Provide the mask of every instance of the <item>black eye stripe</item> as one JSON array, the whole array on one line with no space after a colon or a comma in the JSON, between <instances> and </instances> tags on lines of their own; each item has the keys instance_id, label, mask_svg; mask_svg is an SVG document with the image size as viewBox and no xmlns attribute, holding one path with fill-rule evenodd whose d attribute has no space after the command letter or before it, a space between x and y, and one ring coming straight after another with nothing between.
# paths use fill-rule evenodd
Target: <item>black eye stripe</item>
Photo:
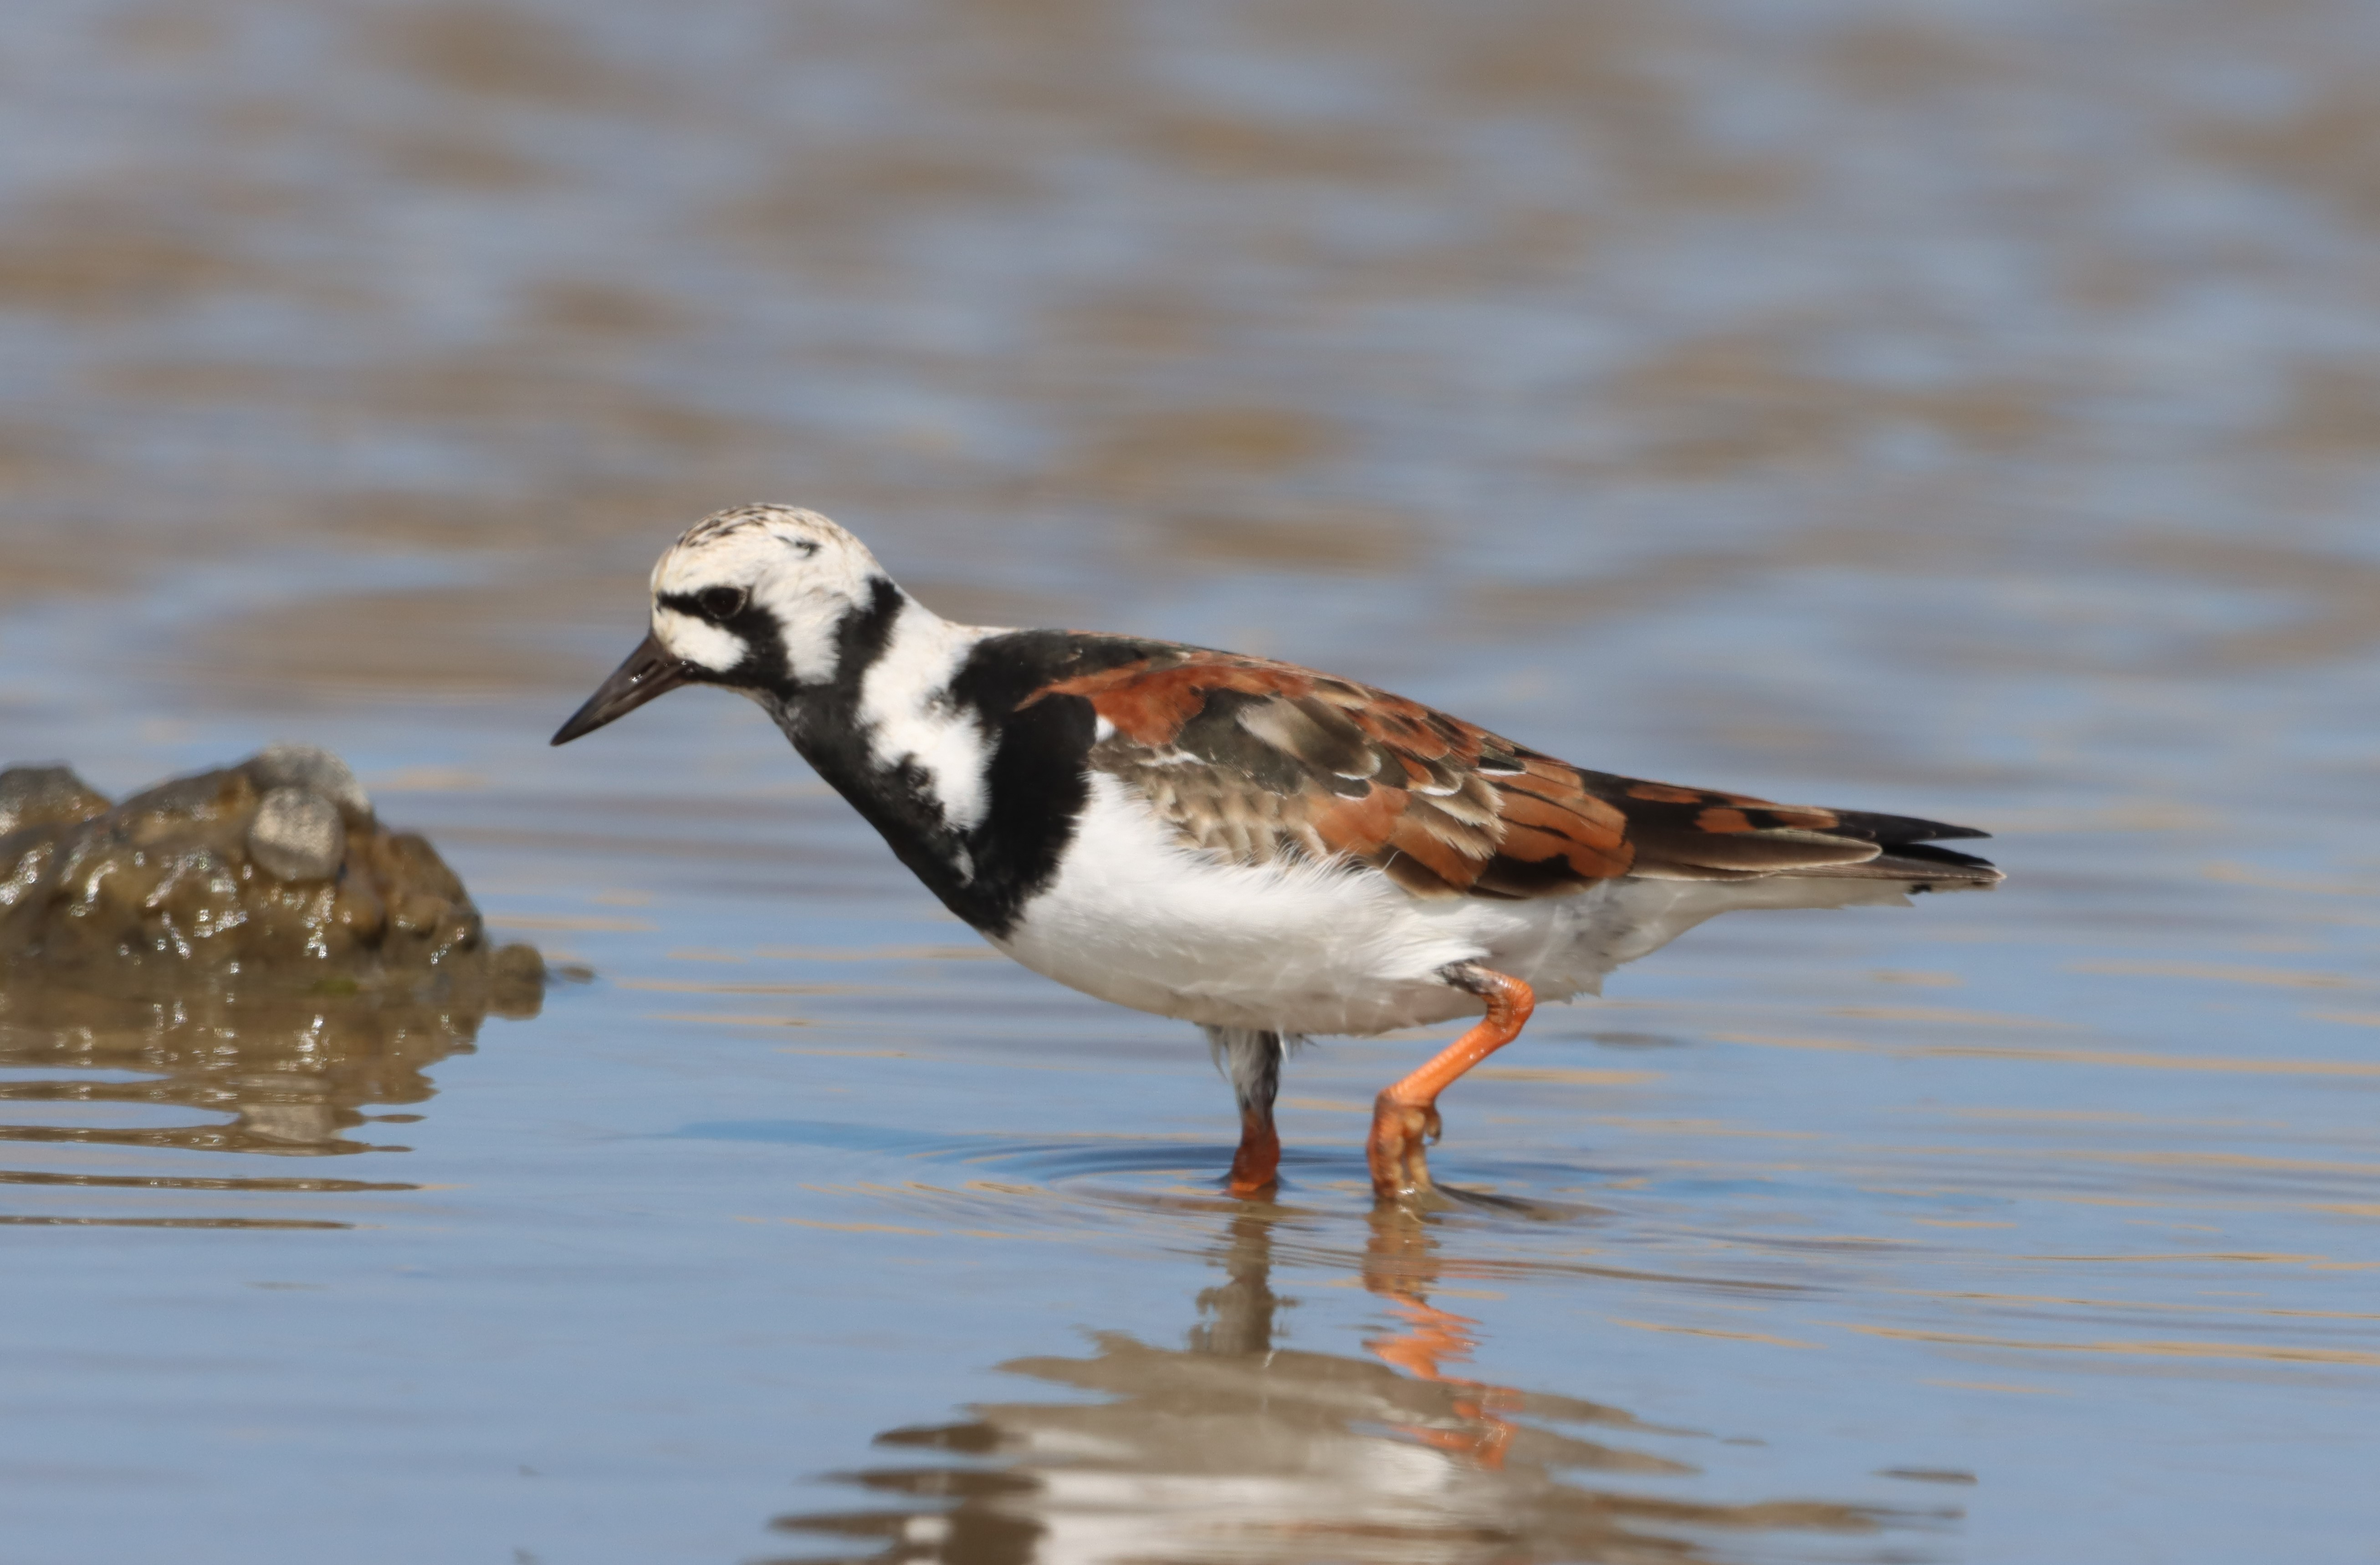
<instances>
[{"instance_id":1,"label":"black eye stripe","mask_svg":"<svg viewBox=\"0 0 2380 1565\"><path fill-rule=\"evenodd\" d=\"M701 615L714 623L722 623L742 612L748 600L748 594L744 588L722 586L705 589L695 595L695 601Z\"/></svg>"}]
</instances>

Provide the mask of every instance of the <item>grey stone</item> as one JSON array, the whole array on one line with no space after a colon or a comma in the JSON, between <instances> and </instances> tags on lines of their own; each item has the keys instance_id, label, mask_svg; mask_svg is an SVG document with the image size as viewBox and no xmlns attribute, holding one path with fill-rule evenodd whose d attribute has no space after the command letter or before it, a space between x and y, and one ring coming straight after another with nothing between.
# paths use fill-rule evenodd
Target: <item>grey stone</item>
<instances>
[{"instance_id":1,"label":"grey stone","mask_svg":"<svg viewBox=\"0 0 2380 1565\"><path fill-rule=\"evenodd\" d=\"M326 880L337 873L345 857L346 843L346 822L337 803L308 788L285 785L266 793L248 831L248 845L251 861L274 878L286 881Z\"/></svg>"},{"instance_id":2,"label":"grey stone","mask_svg":"<svg viewBox=\"0 0 2380 1565\"><path fill-rule=\"evenodd\" d=\"M283 787L304 788L332 801L360 822L372 819L372 804L354 773L338 756L320 746L285 743L267 746L241 766L261 794Z\"/></svg>"}]
</instances>

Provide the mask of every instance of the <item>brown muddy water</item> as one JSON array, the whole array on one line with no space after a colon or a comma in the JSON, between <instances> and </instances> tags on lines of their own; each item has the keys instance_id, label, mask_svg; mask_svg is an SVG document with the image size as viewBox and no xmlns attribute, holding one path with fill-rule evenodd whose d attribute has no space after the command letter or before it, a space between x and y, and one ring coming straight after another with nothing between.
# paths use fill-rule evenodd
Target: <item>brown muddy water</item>
<instances>
[{"instance_id":1,"label":"brown muddy water","mask_svg":"<svg viewBox=\"0 0 2380 1565\"><path fill-rule=\"evenodd\" d=\"M592 970L538 1013L51 1013L16 993L0 1042L0 1556L12 1565L117 1560L569 1561L2368 1561L2380 1536L2380 12L2317 0L72 0L10 12L0 57L0 761L67 759L110 795L293 738L347 756L391 823L430 834L504 938ZM684 694L563 752L543 739L636 638L650 557L695 515L760 497L814 504L856 528L919 594L955 616L1123 628L1291 657L1390 685L1597 768L1987 826L2009 885L1899 910L1734 916L1630 969L1450 1094L1439 1176L1484 1198L1417 1219L1373 1210L1359 1153L1364 1104L1430 1041L1326 1042L1293 1067L1280 1203L1222 1199L1232 1105L1190 1028L1104 1007L987 957L742 702Z\"/></svg>"}]
</instances>

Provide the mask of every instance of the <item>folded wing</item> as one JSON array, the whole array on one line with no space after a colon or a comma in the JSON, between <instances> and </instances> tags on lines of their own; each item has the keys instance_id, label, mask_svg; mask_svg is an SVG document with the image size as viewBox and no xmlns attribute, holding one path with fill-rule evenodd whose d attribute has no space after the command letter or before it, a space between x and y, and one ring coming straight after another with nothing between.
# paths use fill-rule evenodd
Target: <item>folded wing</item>
<instances>
[{"instance_id":1,"label":"folded wing","mask_svg":"<svg viewBox=\"0 0 2380 1565\"><path fill-rule=\"evenodd\" d=\"M1582 770L1409 699L1268 659L1142 643L1147 655L1044 686L1022 705L1062 697L1087 700L1099 720L1089 765L1138 789L1186 843L1240 862L1349 859L1375 867L1415 896L1539 897L1570 894L1615 877L1722 882L1783 876L1888 880L1937 887L1991 884L2002 878L1986 861L1932 843L1986 835L1979 831L1907 818L1773 804L1743 795L1683 788Z\"/></svg>"}]
</instances>

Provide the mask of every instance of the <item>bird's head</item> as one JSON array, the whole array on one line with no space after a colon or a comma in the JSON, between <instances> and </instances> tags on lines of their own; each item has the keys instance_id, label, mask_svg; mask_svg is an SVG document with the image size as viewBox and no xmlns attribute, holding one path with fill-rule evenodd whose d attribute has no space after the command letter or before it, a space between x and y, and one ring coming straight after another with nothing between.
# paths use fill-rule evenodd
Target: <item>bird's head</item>
<instances>
[{"instance_id":1,"label":"bird's head","mask_svg":"<svg viewBox=\"0 0 2380 1565\"><path fill-rule=\"evenodd\" d=\"M834 680L843 629L854 615L872 609L890 584L869 550L846 530L819 513L778 505L750 505L715 514L692 528L664 552L652 572L650 634L553 736L555 746L581 736L685 683L711 683L749 693L793 693Z\"/></svg>"}]
</instances>

